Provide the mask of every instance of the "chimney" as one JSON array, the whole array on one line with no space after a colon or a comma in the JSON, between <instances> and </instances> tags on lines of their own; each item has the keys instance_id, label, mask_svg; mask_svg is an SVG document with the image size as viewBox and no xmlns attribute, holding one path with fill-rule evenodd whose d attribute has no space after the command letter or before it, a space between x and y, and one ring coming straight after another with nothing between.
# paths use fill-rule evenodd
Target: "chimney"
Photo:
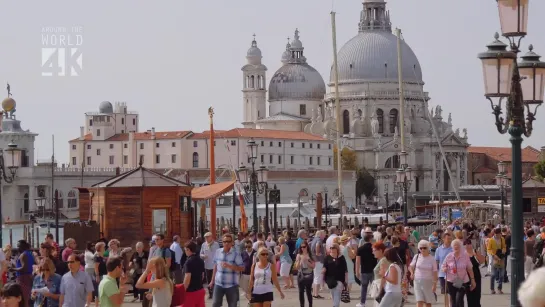
<instances>
[{"instance_id":1,"label":"chimney","mask_svg":"<svg viewBox=\"0 0 545 307\"><path fill-rule=\"evenodd\" d=\"M545 160L545 146L542 146L540 149L540 158L541 160Z\"/></svg>"},{"instance_id":2,"label":"chimney","mask_svg":"<svg viewBox=\"0 0 545 307\"><path fill-rule=\"evenodd\" d=\"M153 126L151 130L151 135L152 139L155 139L155 129Z\"/></svg>"},{"instance_id":3,"label":"chimney","mask_svg":"<svg viewBox=\"0 0 545 307\"><path fill-rule=\"evenodd\" d=\"M84 138L84 127L82 126L80 126L80 137L83 138Z\"/></svg>"}]
</instances>

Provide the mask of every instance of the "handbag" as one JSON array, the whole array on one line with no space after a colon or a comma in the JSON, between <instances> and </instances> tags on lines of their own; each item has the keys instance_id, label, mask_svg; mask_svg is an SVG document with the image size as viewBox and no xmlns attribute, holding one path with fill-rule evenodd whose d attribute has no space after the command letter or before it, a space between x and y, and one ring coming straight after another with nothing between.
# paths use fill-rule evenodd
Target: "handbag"
<instances>
[{"instance_id":1,"label":"handbag","mask_svg":"<svg viewBox=\"0 0 545 307\"><path fill-rule=\"evenodd\" d=\"M373 280L370 287L369 294L370 298L375 299L380 293L380 289L381 281L380 279L378 280Z\"/></svg>"},{"instance_id":2,"label":"handbag","mask_svg":"<svg viewBox=\"0 0 545 307\"><path fill-rule=\"evenodd\" d=\"M341 302L346 303L350 303L350 295L348 290L345 286L341 292Z\"/></svg>"},{"instance_id":3,"label":"handbag","mask_svg":"<svg viewBox=\"0 0 545 307\"><path fill-rule=\"evenodd\" d=\"M381 289L379 293L375 299L378 303L382 303L381 302L384 297L386 293L385 294L385 289L383 289L385 288Z\"/></svg>"}]
</instances>

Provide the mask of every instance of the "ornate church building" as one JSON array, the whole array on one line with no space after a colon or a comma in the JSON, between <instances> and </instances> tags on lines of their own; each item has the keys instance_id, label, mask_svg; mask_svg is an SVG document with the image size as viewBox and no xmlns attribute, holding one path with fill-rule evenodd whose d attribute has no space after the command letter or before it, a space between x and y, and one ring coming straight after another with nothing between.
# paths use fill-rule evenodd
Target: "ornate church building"
<instances>
[{"instance_id":1,"label":"ornate church building","mask_svg":"<svg viewBox=\"0 0 545 307\"><path fill-rule=\"evenodd\" d=\"M358 166L367 169L377 180L377 193L381 198L380 203L384 203L384 195L388 194L391 201L401 196L395 184L396 171L400 168L401 137L399 132L400 114L404 114L405 150L408 155L408 163L415 175L409 190L409 198L427 200L435 193L442 191L454 191L453 186L467 185L467 130L454 128L451 115L444 113L440 105L430 108L428 93L424 91L423 74L417 57L405 41L401 40L402 74L404 93L404 112L400 112L397 38L392 32L390 17L385 0L364 0L356 35L342 46L338 53L338 94L342 118L335 117L335 73L332 66L328 93L321 74L308 64L298 30L282 55L282 65L271 77L268 88L268 117L266 113L266 66L262 64L262 54L254 38L247 54L248 64L242 68L244 78L243 95L244 126L248 128L301 131L335 140L337 132L336 120L341 121L342 145L356 151ZM441 155L441 146L446 159Z\"/></svg>"}]
</instances>

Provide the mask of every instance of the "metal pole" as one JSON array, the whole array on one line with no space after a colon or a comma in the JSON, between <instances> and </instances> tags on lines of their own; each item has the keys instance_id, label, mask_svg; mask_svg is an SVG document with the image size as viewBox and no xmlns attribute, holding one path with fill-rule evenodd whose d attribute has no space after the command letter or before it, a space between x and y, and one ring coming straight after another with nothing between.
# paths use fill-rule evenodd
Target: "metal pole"
<instances>
[{"instance_id":1,"label":"metal pole","mask_svg":"<svg viewBox=\"0 0 545 307\"><path fill-rule=\"evenodd\" d=\"M273 221L274 229L274 237L276 241L278 233L277 224L277 200L275 197L273 204L273 215L274 223Z\"/></svg>"},{"instance_id":2,"label":"metal pole","mask_svg":"<svg viewBox=\"0 0 545 307\"><path fill-rule=\"evenodd\" d=\"M396 29L397 43L397 50L398 70L399 104L400 111L399 112L399 123L398 121L400 133L401 147L401 152L405 151L405 140L404 117L404 97L403 74L402 58L401 45L401 29Z\"/></svg>"},{"instance_id":3,"label":"metal pole","mask_svg":"<svg viewBox=\"0 0 545 307\"><path fill-rule=\"evenodd\" d=\"M386 217L386 225L387 227L389 223L388 218L388 212L389 200L388 185L386 185L385 188L386 188L385 195L386 207L385 211Z\"/></svg>"},{"instance_id":4,"label":"metal pole","mask_svg":"<svg viewBox=\"0 0 545 307\"><path fill-rule=\"evenodd\" d=\"M502 224L505 220L505 212L504 208L505 198L505 189L503 183L503 181L501 185L500 185L501 203L501 216Z\"/></svg>"},{"instance_id":5,"label":"metal pole","mask_svg":"<svg viewBox=\"0 0 545 307\"><path fill-rule=\"evenodd\" d=\"M257 175L255 171L255 162L253 158L252 160L252 174L251 172L250 182L253 200L253 224L254 232L256 235L259 231L258 219L257 214L257 183L258 185L257 179Z\"/></svg>"},{"instance_id":6,"label":"metal pole","mask_svg":"<svg viewBox=\"0 0 545 307\"><path fill-rule=\"evenodd\" d=\"M236 195L236 191L233 190L233 194L232 215L232 233L235 234L236 232L236 202L237 200Z\"/></svg>"},{"instance_id":7,"label":"metal pole","mask_svg":"<svg viewBox=\"0 0 545 307\"><path fill-rule=\"evenodd\" d=\"M511 257L511 306L516 307L521 305L518 302L518 290L525 277L524 276L523 230L522 189L522 161L521 157L522 129L520 126L512 126L508 129L511 136L510 141L512 145L512 180L511 195L512 199L511 204L511 228L512 234Z\"/></svg>"},{"instance_id":8,"label":"metal pole","mask_svg":"<svg viewBox=\"0 0 545 307\"><path fill-rule=\"evenodd\" d=\"M324 193L325 199L325 224L327 230L328 227L328 196L327 192Z\"/></svg>"},{"instance_id":9,"label":"metal pole","mask_svg":"<svg viewBox=\"0 0 545 307\"><path fill-rule=\"evenodd\" d=\"M59 240L59 211L58 200L59 202L58 195L58 190L55 190L54 196L55 198L55 228L56 226L55 232L55 236L56 240Z\"/></svg>"},{"instance_id":10,"label":"metal pole","mask_svg":"<svg viewBox=\"0 0 545 307\"><path fill-rule=\"evenodd\" d=\"M268 187L266 183L264 188L265 206L265 227L264 225L266 235L268 236L270 232L269 225L269 208L268 197L267 193Z\"/></svg>"},{"instance_id":11,"label":"metal pole","mask_svg":"<svg viewBox=\"0 0 545 307\"><path fill-rule=\"evenodd\" d=\"M300 219L301 213L300 215L301 203L301 196L299 196L298 199L298 212L297 221L298 221L297 225L300 230L301 228ZM297 230L298 232L298 229Z\"/></svg>"},{"instance_id":12,"label":"metal pole","mask_svg":"<svg viewBox=\"0 0 545 307\"><path fill-rule=\"evenodd\" d=\"M332 11L331 13L332 31L333 53L334 66L335 98L336 121L337 137L337 161L338 191L340 214L341 225L340 229L343 230L343 215L344 203L342 185L342 171L341 150L342 152L341 143L341 114L339 98L338 79L337 49L336 36L336 30L335 15L336 13Z\"/></svg>"},{"instance_id":13,"label":"metal pole","mask_svg":"<svg viewBox=\"0 0 545 307\"><path fill-rule=\"evenodd\" d=\"M402 183L403 191L403 208L404 226L407 226L408 224L408 199L407 201L408 193L408 183L406 179L405 182Z\"/></svg>"}]
</instances>

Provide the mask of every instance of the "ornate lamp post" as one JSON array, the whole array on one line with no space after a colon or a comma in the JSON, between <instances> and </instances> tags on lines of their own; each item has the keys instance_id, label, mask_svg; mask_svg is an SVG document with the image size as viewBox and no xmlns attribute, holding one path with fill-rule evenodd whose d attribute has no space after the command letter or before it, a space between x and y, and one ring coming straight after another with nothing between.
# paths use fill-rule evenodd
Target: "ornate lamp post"
<instances>
[{"instance_id":1,"label":"ornate lamp post","mask_svg":"<svg viewBox=\"0 0 545 307\"><path fill-rule=\"evenodd\" d=\"M246 168L243 164L237 171L239 180L245 191L248 194L251 190L253 201L253 230L256 234L259 230L257 214L257 193L261 194L266 193L267 189L268 170L265 166L261 165L257 171L255 168L255 162L257 158L257 148L258 146L253 139L250 139L247 144L248 150L248 159L251 164L251 169ZM268 219L268 208L266 208L265 218Z\"/></svg>"},{"instance_id":2,"label":"ornate lamp post","mask_svg":"<svg viewBox=\"0 0 545 307\"><path fill-rule=\"evenodd\" d=\"M276 183L273 188L269 192L269 201L273 203L273 224L274 238L276 239L278 234L277 230L277 205L280 201L280 190L276 188Z\"/></svg>"},{"instance_id":3,"label":"ornate lamp post","mask_svg":"<svg viewBox=\"0 0 545 307\"><path fill-rule=\"evenodd\" d=\"M403 206L403 210L404 226L408 225L408 190L413 180L413 175L412 168L408 166L407 159L407 154L404 150L400 154L400 168L396 172L396 183L399 187L402 192Z\"/></svg>"},{"instance_id":4,"label":"ornate lamp post","mask_svg":"<svg viewBox=\"0 0 545 307\"><path fill-rule=\"evenodd\" d=\"M384 188L385 206L385 214L386 216L385 225L388 226L388 214L389 198L388 183L387 179L388 181L389 176L385 176L386 182L385 180Z\"/></svg>"},{"instance_id":5,"label":"ornate lamp post","mask_svg":"<svg viewBox=\"0 0 545 307\"><path fill-rule=\"evenodd\" d=\"M501 216L502 224L504 220L505 222L505 212L504 208L505 198L505 187L508 185L506 173L506 169L507 167L505 162L502 161L498 163L498 173L496 177L496 184L499 186L501 199Z\"/></svg>"},{"instance_id":6,"label":"ornate lamp post","mask_svg":"<svg viewBox=\"0 0 545 307\"><path fill-rule=\"evenodd\" d=\"M325 210L325 224L326 230L328 227L328 194L328 190L326 186L324 186L323 189L324 194Z\"/></svg>"},{"instance_id":7,"label":"ornate lamp post","mask_svg":"<svg viewBox=\"0 0 545 307\"><path fill-rule=\"evenodd\" d=\"M529 0L498 0L498 5L502 35L508 39L510 50L506 50L508 46L499 40L499 35L495 34L495 41L488 45L488 50L477 56L482 60L485 86L485 97L490 101L495 119L495 124L498 132L502 134L509 133L512 146L511 219L512 238L511 253L512 268L511 289L511 307L519 306L517 291L524 278L523 230L522 189L522 165L521 152L522 134L529 138L533 129L532 124L535 119L537 109L543 102L545 70L545 63L540 61L540 56L533 52L533 48L530 44L528 53L521 57L522 62L517 62L521 39L527 35L528 9Z\"/></svg>"},{"instance_id":8,"label":"ornate lamp post","mask_svg":"<svg viewBox=\"0 0 545 307\"><path fill-rule=\"evenodd\" d=\"M7 183L12 183L15 177L17 170L20 165L21 157L21 150L17 148L17 145L13 143L9 143L8 148L0 151L0 215L0 246L3 246L3 242L2 225L3 221L2 210L2 198L1 200L2 192L1 194L2 189L1 185L2 179Z\"/></svg>"}]
</instances>

